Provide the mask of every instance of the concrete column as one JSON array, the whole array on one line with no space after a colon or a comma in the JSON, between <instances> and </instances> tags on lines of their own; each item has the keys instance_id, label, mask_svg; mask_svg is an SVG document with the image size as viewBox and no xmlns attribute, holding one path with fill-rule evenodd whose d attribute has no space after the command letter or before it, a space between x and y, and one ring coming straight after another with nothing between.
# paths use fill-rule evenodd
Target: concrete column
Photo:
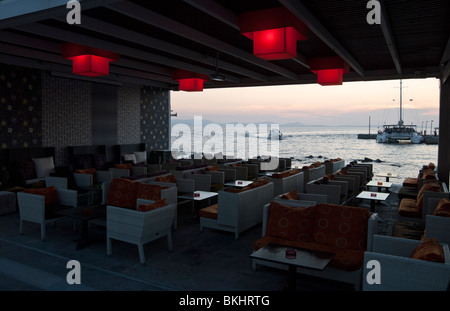
<instances>
[{"instance_id":1,"label":"concrete column","mask_svg":"<svg viewBox=\"0 0 450 311\"><path fill-rule=\"evenodd\" d=\"M439 127L439 136L438 159L438 175L439 179L445 182L448 187L449 183L450 163L450 78L443 84L441 78L440 91L440 104Z\"/></svg>"}]
</instances>

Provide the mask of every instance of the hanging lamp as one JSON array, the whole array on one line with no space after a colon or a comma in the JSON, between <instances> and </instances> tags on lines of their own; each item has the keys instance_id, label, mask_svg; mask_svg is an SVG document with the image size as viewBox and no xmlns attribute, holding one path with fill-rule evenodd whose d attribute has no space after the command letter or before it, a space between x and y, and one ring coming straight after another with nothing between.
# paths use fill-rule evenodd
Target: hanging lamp
<instances>
[{"instance_id":1,"label":"hanging lamp","mask_svg":"<svg viewBox=\"0 0 450 311\"><path fill-rule=\"evenodd\" d=\"M313 58L309 59L309 63L310 69L313 73L317 74L317 82L321 85L325 86L334 85L342 85L343 81L343 74L349 72L350 68L348 64L338 56L334 56L332 57L325 57Z\"/></svg>"},{"instance_id":2,"label":"hanging lamp","mask_svg":"<svg viewBox=\"0 0 450 311\"><path fill-rule=\"evenodd\" d=\"M73 66L73 73L79 75L87 76L91 77L107 75L109 74L109 64L110 62L119 60L119 54L99 49L72 43L66 43L62 45L62 56L66 59L72 60Z\"/></svg>"},{"instance_id":3,"label":"hanging lamp","mask_svg":"<svg viewBox=\"0 0 450 311\"><path fill-rule=\"evenodd\" d=\"M307 27L288 10L284 6L275 8L243 13L239 17L239 25L241 34L253 40L253 54L265 60L274 60L295 58L297 54L297 41L302 40L306 40L308 31Z\"/></svg>"}]
</instances>

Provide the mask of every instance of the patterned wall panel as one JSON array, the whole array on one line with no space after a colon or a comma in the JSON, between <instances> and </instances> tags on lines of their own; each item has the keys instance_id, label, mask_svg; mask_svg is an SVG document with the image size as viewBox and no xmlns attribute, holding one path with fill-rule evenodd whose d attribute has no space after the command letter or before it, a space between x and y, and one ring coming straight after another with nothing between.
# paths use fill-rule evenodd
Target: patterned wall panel
<instances>
[{"instance_id":1,"label":"patterned wall panel","mask_svg":"<svg viewBox=\"0 0 450 311\"><path fill-rule=\"evenodd\" d=\"M169 141L170 133L169 128L170 106L170 90L155 87L143 86L141 90L141 101L140 128L141 142L146 143L147 149L148 151L153 150L165 150L169 148Z\"/></svg>"},{"instance_id":2,"label":"patterned wall panel","mask_svg":"<svg viewBox=\"0 0 450 311\"><path fill-rule=\"evenodd\" d=\"M19 67L0 64L0 125L1 149L13 148L34 147L41 147L42 141L42 128L41 119L42 115L41 94L41 74L39 70L30 69Z\"/></svg>"},{"instance_id":3,"label":"patterned wall panel","mask_svg":"<svg viewBox=\"0 0 450 311\"><path fill-rule=\"evenodd\" d=\"M140 143L140 94L140 85L130 85L126 84L118 88L118 93L117 122L118 120L117 136L118 144L129 144Z\"/></svg>"},{"instance_id":4,"label":"patterned wall panel","mask_svg":"<svg viewBox=\"0 0 450 311\"><path fill-rule=\"evenodd\" d=\"M55 77L46 72L42 72L42 142L43 146L51 146L55 147L55 162L58 166L67 164L66 146L80 146L92 144L92 98L91 94L92 86L91 82Z\"/></svg>"}]
</instances>

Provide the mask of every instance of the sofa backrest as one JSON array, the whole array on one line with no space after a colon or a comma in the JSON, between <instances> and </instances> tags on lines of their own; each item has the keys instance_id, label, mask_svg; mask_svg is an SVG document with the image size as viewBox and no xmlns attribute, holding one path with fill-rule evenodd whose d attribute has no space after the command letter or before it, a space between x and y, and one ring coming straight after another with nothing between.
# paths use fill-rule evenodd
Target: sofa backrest
<instances>
[{"instance_id":1,"label":"sofa backrest","mask_svg":"<svg viewBox=\"0 0 450 311\"><path fill-rule=\"evenodd\" d=\"M370 211L366 208L328 204L317 204L315 211L315 219L312 237L315 242L332 246L337 248L356 249L367 249L367 239L368 221L370 217Z\"/></svg>"},{"instance_id":2,"label":"sofa backrest","mask_svg":"<svg viewBox=\"0 0 450 311\"><path fill-rule=\"evenodd\" d=\"M245 229L262 222L262 212L264 204L268 203L273 197L273 183L269 182L260 186L240 192L219 191L218 196L218 223L223 225L236 226Z\"/></svg>"},{"instance_id":3,"label":"sofa backrest","mask_svg":"<svg viewBox=\"0 0 450 311\"><path fill-rule=\"evenodd\" d=\"M169 189L169 187L164 186L138 182L129 180L124 178L114 178L111 182L106 200L106 204L121 207L133 209L137 208L136 207L137 198L150 200L157 201L162 198L161 194L164 189Z\"/></svg>"}]
</instances>

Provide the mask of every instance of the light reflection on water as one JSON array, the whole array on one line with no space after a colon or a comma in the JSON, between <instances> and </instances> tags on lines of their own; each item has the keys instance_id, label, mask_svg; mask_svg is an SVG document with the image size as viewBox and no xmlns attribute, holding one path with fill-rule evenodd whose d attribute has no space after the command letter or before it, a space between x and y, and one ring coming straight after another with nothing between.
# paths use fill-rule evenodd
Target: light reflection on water
<instances>
[{"instance_id":1,"label":"light reflection on water","mask_svg":"<svg viewBox=\"0 0 450 311\"><path fill-rule=\"evenodd\" d=\"M373 164L374 174L386 172L398 174L398 180L392 179L393 183L400 183L405 177L416 177L420 168L431 162L437 164L438 150L438 145L414 144L380 144L373 140L358 139L357 135L361 133L368 133L367 128L359 127L288 127L280 126L283 136L283 140L279 141L279 157L292 157L292 166L302 167L317 161L323 162L327 159L342 158L347 163L354 160L360 161L366 157L374 160ZM196 139L202 139L203 145L210 140L211 136L201 137L201 133L192 132L193 138L192 142ZM237 142L232 150L244 152ZM223 151L228 147L224 140ZM376 129L372 129L371 133L376 133ZM249 143L244 147L248 151ZM190 149L194 151L193 142ZM254 143L253 139L245 138ZM378 176L373 179L383 179ZM177 138L172 137L172 142ZM382 161L377 164L376 160Z\"/></svg>"}]
</instances>

